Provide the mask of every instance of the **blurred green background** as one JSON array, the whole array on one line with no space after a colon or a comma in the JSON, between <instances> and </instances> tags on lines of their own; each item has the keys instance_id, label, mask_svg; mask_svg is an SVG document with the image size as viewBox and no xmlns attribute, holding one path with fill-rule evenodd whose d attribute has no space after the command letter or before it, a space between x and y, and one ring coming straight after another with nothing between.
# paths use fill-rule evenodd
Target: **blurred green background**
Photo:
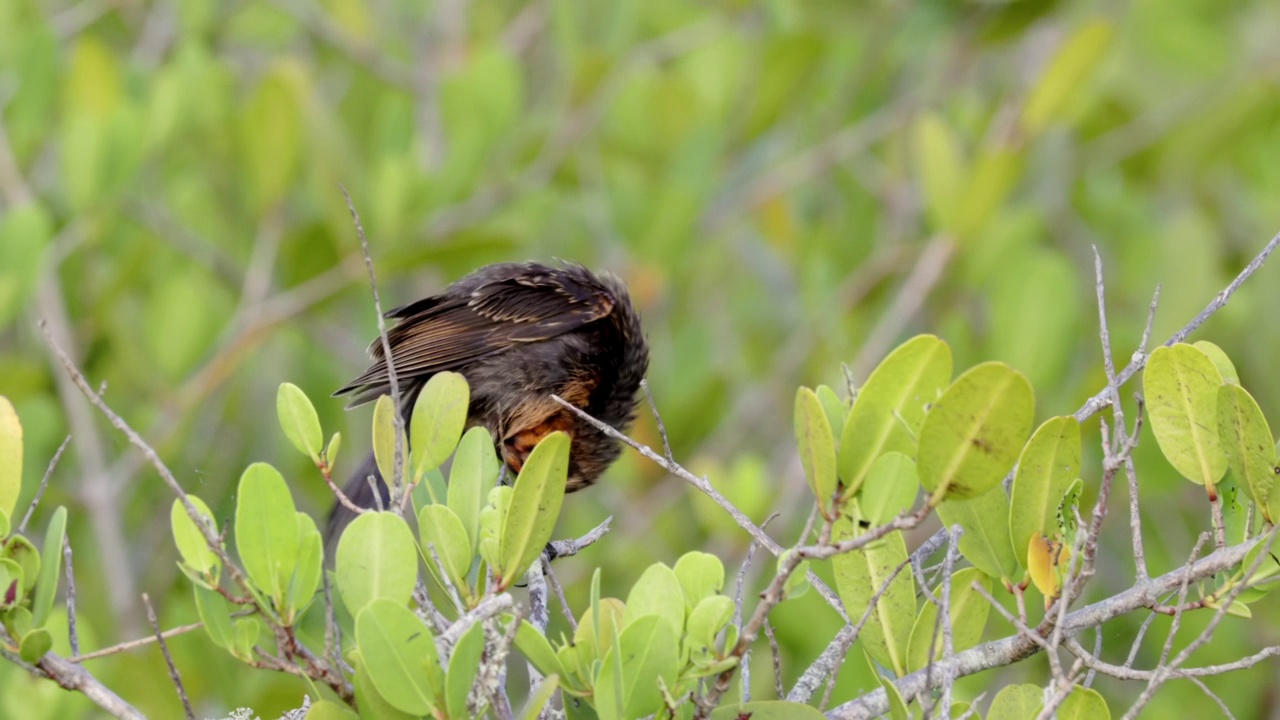
<instances>
[{"instance_id":1,"label":"blurred green background","mask_svg":"<svg viewBox=\"0 0 1280 720\"><path fill-rule=\"evenodd\" d=\"M326 429L344 432L343 473L368 449L369 409L347 412L327 394L360 371L376 324L358 244L338 184L346 185L363 217L387 306L415 300L485 262L559 256L622 275L643 315L653 354L649 378L678 458L709 477L758 522L777 509L770 533L794 543L808 510L789 423L796 384L844 385L843 362L859 381L891 347L916 332L937 332L955 347L958 369L983 359L1009 360L1034 381L1040 418L1070 412L1102 386L1091 244L1103 256L1115 352L1123 364L1137 342L1156 283L1163 287L1153 335L1161 341L1192 317L1280 227L1280 48L1274 41L1280 6L1266 2L913 2L443 1L339 0L1 0L0 29L0 392L14 400L27 430L26 504L58 443L74 436L34 522L39 529L57 503L69 506L85 650L148 633L139 593L150 592L167 627L194 621L188 584L178 573L168 528L169 494L149 467L68 385L35 325L41 319L190 489L229 518L235 481L248 461L269 460L285 471L303 508L323 514L332 501L313 469L285 444L273 417L276 385L292 380L316 399ZM629 452L597 489L570 498L560 532L575 535L613 514L612 535L582 555L556 564L571 601L582 608L592 567L603 566L605 593L623 594L646 564L701 547L738 566L748 537L690 488ZM1280 266L1268 267L1196 336L1225 346L1265 411L1280 412L1280 385L1273 382ZM245 669L194 633L171 643L202 716L250 704L267 718L296 705L305 687L294 679ZM1202 490L1176 477L1148 435L1138 454L1153 573L1181 564L1209 517ZM151 649L87 665L123 696L159 718L181 712L157 650ZM837 629L837 617L812 593L775 613L788 688ZM85 702L6 667L0 671L0 717L93 717ZM1191 664L1228 661L1280 640L1280 606L1263 600L1251 622L1230 618ZM1208 682L1240 718L1274 717L1276 666L1269 663ZM1120 491L1091 600L1129 585L1132 567ZM1190 683L1171 683L1142 716L1215 717L1216 704ZM1012 681L1043 681L1041 657L961 682L961 697ZM832 698L837 703L875 686L855 649ZM1121 663L1142 616L1104 628L1106 658ZM1142 688L1100 678L1097 685L1120 714ZM1157 620L1136 665L1153 665L1168 622ZM756 696L772 694L766 645L755 661ZM633 433L656 444L656 427L646 414ZM1086 464L1086 495L1096 492L1098 466ZM1096 449L1098 422L1089 422L1085 438ZM991 637L1012 632L992 616Z\"/></svg>"}]
</instances>

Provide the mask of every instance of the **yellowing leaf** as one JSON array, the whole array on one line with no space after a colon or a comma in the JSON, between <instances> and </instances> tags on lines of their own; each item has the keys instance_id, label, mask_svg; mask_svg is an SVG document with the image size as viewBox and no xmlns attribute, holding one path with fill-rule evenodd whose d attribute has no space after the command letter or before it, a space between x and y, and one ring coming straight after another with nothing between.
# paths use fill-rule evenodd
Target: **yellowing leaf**
<instances>
[{"instance_id":1,"label":"yellowing leaf","mask_svg":"<svg viewBox=\"0 0 1280 720\"><path fill-rule=\"evenodd\" d=\"M1057 597L1061 588L1061 571L1066 565L1070 556L1070 549L1060 542L1052 541L1042 535L1035 535L1030 539L1028 547L1028 570L1033 583L1044 596L1046 609L1050 605L1053 599Z\"/></svg>"}]
</instances>

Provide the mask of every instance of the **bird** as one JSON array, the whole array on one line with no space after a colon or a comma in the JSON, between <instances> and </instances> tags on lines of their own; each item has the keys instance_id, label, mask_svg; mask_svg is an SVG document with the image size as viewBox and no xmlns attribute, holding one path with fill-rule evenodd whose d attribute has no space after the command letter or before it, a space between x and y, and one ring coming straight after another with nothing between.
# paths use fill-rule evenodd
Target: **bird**
<instances>
[{"instance_id":1,"label":"bird","mask_svg":"<svg viewBox=\"0 0 1280 720\"><path fill-rule=\"evenodd\" d=\"M496 453L510 471L518 474L538 441L554 431L565 431L571 439L566 493L590 487L621 453L620 442L551 398L554 394L610 427L624 432L636 416L641 383L648 368L649 352L638 315L623 282L611 273L595 273L580 264L562 261L558 267L535 262L498 263L482 267L449 285L443 292L388 311L384 316L397 322L386 333L401 399L401 415L408 424L413 404L426 382L439 371L460 372L470 386L467 426L484 426L494 439ZM373 361L366 371L336 391L335 396L350 396L349 409L391 393L386 354L380 336L368 348ZM355 505L376 508L375 485L385 507L389 494L371 452L352 474L343 491ZM338 502L328 518L325 546L334 547L342 530L356 515Z\"/></svg>"}]
</instances>

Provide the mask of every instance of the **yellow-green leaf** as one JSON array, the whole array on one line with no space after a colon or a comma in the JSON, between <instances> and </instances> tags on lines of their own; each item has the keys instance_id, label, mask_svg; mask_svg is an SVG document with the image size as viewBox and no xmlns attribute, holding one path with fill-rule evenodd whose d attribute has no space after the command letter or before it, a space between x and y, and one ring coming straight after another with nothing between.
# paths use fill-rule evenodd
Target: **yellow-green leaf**
<instances>
[{"instance_id":1,"label":"yellow-green leaf","mask_svg":"<svg viewBox=\"0 0 1280 720\"><path fill-rule=\"evenodd\" d=\"M456 372L440 372L431 377L421 391L415 403L410 424L410 432L413 460L413 472L415 479L430 470L438 468L456 448L466 423L469 400L469 387L464 377Z\"/></svg>"},{"instance_id":2,"label":"yellow-green leaf","mask_svg":"<svg viewBox=\"0 0 1280 720\"><path fill-rule=\"evenodd\" d=\"M558 431L545 436L534 449L518 475L501 534L500 545L501 566L493 568L501 573L500 587L508 587L528 569L544 550L556 523L566 487L570 441L568 434Z\"/></svg>"},{"instance_id":3,"label":"yellow-green leaf","mask_svg":"<svg viewBox=\"0 0 1280 720\"><path fill-rule=\"evenodd\" d=\"M904 540L901 532L894 532L859 549L835 556L832 562L838 593L850 618L857 622L867 610L874 595L887 583L887 588L877 602L859 637L863 645L876 660L899 675L906 674L906 652L916 614L915 587L910 568L901 567L908 557ZM850 518L843 517L835 523L833 539L839 542L855 536L854 524Z\"/></svg>"},{"instance_id":4,"label":"yellow-green leaf","mask_svg":"<svg viewBox=\"0 0 1280 720\"><path fill-rule=\"evenodd\" d=\"M1148 416L1159 448L1176 470L1191 481L1205 485L1212 497L1215 484L1221 479L1227 468L1227 457L1221 450L1218 428L1218 389L1223 383L1221 375L1214 364L1201 350L1186 344L1159 347L1150 355L1143 377Z\"/></svg>"},{"instance_id":5,"label":"yellow-green leaf","mask_svg":"<svg viewBox=\"0 0 1280 720\"><path fill-rule=\"evenodd\" d=\"M1220 440L1230 468L1268 522L1274 522L1280 507L1280 497L1273 498L1273 490L1277 480L1277 459L1275 445L1266 419L1253 397L1241 385L1228 383L1218 387L1218 426Z\"/></svg>"},{"instance_id":6,"label":"yellow-green leaf","mask_svg":"<svg viewBox=\"0 0 1280 720\"><path fill-rule=\"evenodd\" d=\"M323 445L323 438L320 423L315 409L308 397L298 386L286 382L279 386L277 394L277 414L279 423L287 438L296 449L317 461Z\"/></svg>"},{"instance_id":7,"label":"yellow-green leaf","mask_svg":"<svg viewBox=\"0 0 1280 720\"><path fill-rule=\"evenodd\" d=\"M974 367L962 375L947 389L930 410L920 431L920 450L917 461L921 484L931 493L931 502L937 503L945 498L971 498L982 494L1000 482L1013 466L1030 431L1034 413L1034 399L1030 385L1024 376L1003 363L989 362Z\"/></svg>"},{"instance_id":8,"label":"yellow-green leaf","mask_svg":"<svg viewBox=\"0 0 1280 720\"><path fill-rule=\"evenodd\" d=\"M275 600L278 605L282 602L298 560L298 536L296 510L290 492L283 478L275 468L265 463L254 463L245 470L239 482L235 520L235 534L236 546L246 573L256 586Z\"/></svg>"},{"instance_id":9,"label":"yellow-green leaf","mask_svg":"<svg viewBox=\"0 0 1280 720\"><path fill-rule=\"evenodd\" d=\"M794 431L803 469L811 490L815 496L824 517L830 517L836 484L836 456L835 443L827 415L820 400L813 390L801 386L796 393L794 408Z\"/></svg>"},{"instance_id":10,"label":"yellow-green leaf","mask_svg":"<svg viewBox=\"0 0 1280 720\"><path fill-rule=\"evenodd\" d=\"M916 439L924 421L927 409L950 380L952 369L951 351L946 343L933 335L920 335L902 344L883 360L860 390L844 426L839 445L838 470L844 489L844 497L852 496L860 487L874 462L885 452L897 451L913 457L916 453Z\"/></svg>"},{"instance_id":11,"label":"yellow-green leaf","mask_svg":"<svg viewBox=\"0 0 1280 720\"><path fill-rule=\"evenodd\" d=\"M0 510L6 517L12 517L21 488L23 463L23 434L22 427L14 407L6 397L0 394Z\"/></svg>"},{"instance_id":12,"label":"yellow-green leaf","mask_svg":"<svg viewBox=\"0 0 1280 720\"><path fill-rule=\"evenodd\" d=\"M1051 534L1057 527L1057 514L1064 492L1080 474L1081 448L1079 423L1071 416L1059 416L1047 421L1038 428L1024 448L1018 462L1010 497L1009 525L1011 540L1022 564L1026 566L1026 549L1031 536L1037 534Z\"/></svg>"},{"instance_id":13,"label":"yellow-green leaf","mask_svg":"<svg viewBox=\"0 0 1280 720\"><path fill-rule=\"evenodd\" d=\"M1010 501L1003 488L998 485L975 498L946 500L937 507L938 517L947 528L958 524L964 531L959 541L959 549L962 555L974 565L988 575L995 578L1012 578L1017 574L1018 562L1009 532Z\"/></svg>"},{"instance_id":14,"label":"yellow-green leaf","mask_svg":"<svg viewBox=\"0 0 1280 720\"><path fill-rule=\"evenodd\" d=\"M1062 114L1070 99L1080 94L1082 88L1104 55L1114 34L1111 26L1106 21L1096 20L1081 26L1063 45L1054 57L1034 88L1023 109L1021 124L1024 131L1030 136L1037 135Z\"/></svg>"}]
</instances>

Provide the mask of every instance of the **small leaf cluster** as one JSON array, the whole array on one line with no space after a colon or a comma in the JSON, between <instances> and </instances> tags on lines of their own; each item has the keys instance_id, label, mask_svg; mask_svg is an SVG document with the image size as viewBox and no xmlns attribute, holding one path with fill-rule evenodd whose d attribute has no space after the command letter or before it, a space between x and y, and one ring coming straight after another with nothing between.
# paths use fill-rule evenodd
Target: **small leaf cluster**
<instances>
[{"instance_id":1,"label":"small leaf cluster","mask_svg":"<svg viewBox=\"0 0 1280 720\"><path fill-rule=\"evenodd\" d=\"M658 712L666 706L666 698L685 698L701 681L736 666L739 659L731 653L738 640L738 628L731 623L735 608L733 600L722 593L725 571L719 558L703 552L690 552L679 558L673 567L658 562L648 567L632 586L625 600L599 596L599 573L593 579L590 606L583 614L572 637L551 642L530 623L523 621L516 637L516 645L541 673L559 676L561 690L591 707L601 720L644 717Z\"/></svg>"},{"instance_id":2,"label":"small leaf cluster","mask_svg":"<svg viewBox=\"0 0 1280 720\"><path fill-rule=\"evenodd\" d=\"M60 506L55 509L46 527L42 549L37 549L30 539L13 527L13 520L21 487L23 463L23 436L21 423L10 401L0 395L0 621L6 633L0 647L28 663L37 664L52 647L53 639L47 626L54 604L60 577L67 519L67 508Z\"/></svg>"}]
</instances>

